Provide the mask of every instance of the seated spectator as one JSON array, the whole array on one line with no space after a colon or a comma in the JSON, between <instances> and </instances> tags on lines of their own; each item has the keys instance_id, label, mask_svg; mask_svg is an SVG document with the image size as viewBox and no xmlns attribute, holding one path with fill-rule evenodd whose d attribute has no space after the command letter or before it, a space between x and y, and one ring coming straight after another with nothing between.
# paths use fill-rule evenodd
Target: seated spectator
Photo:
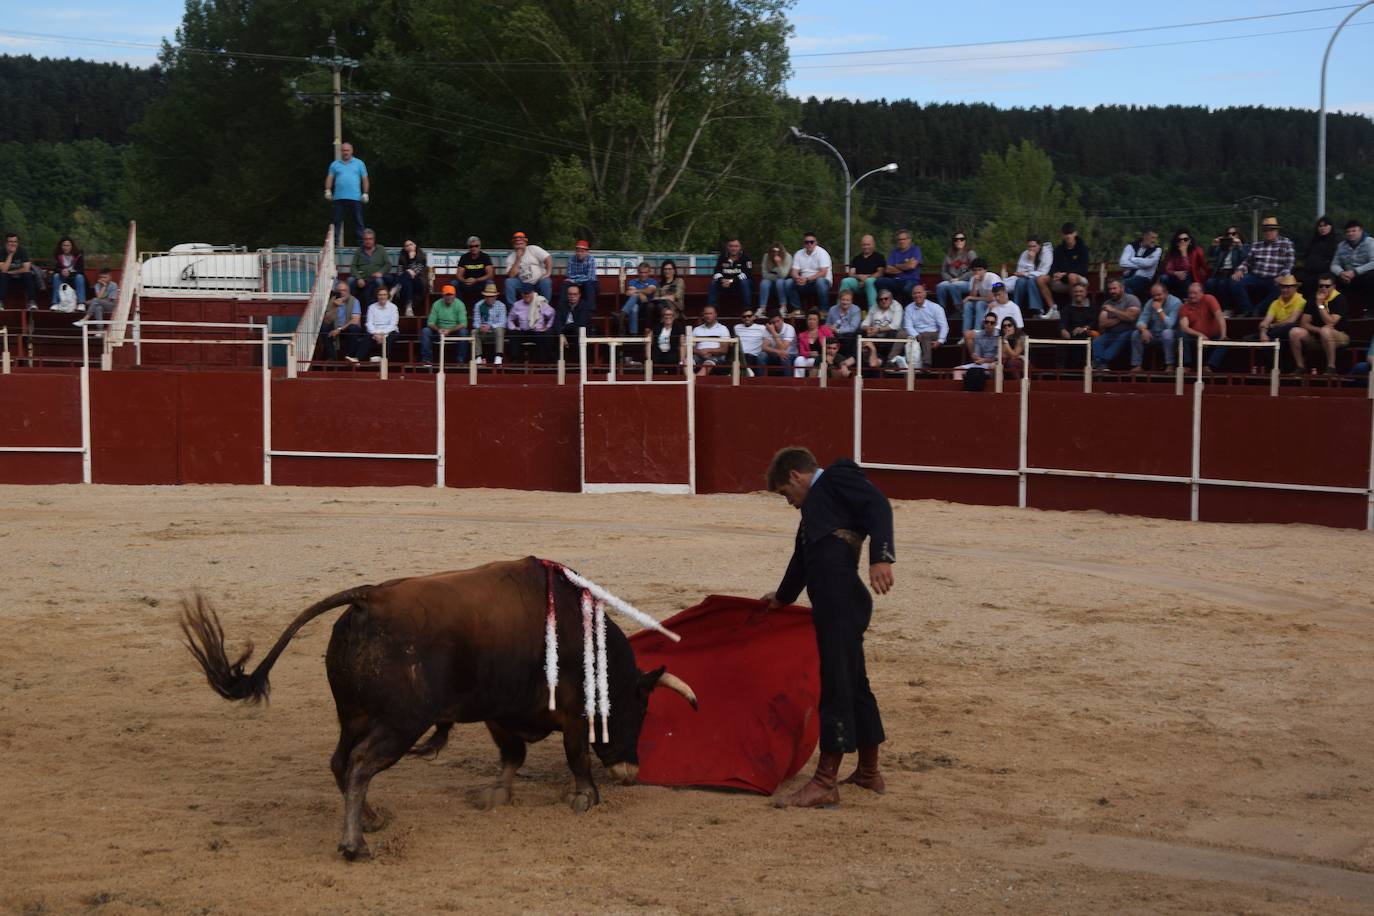
<instances>
[{"instance_id":1,"label":"seated spectator","mask_svg":"<svg viewBox=\"0 0 1374 916\"><path fill-rule=\"evenodd\" d=\"M672 305L679 320L685 317L686 287L684 279L678 274L675 262L669 259L663 261L660 267L662 275L657 290L657 295L652 304L654 326L657 326L658 312L667 305Z\"/></svg>"},{"instance_id":2,"label":"seated spectator","mask_svg":"<svg viewBox=\"0 0 1374 916\"><path fill-rule=\"evenodd\" d=\"M1138 240L1125 246L1119 259L1119 265L1123 270L1124 292L1137 298L1147 295L1150 286L1154 281L1158 268L1162 253L1158 245L1158 234L1156 230L1146 228Z\"/></svg>"},{"instance_id":3,"label":"seated spectator","mask_svg":"<svg viewBox=\"0 0 1374 916\"><path fill-rule=\"evenodd\" d=\"M739 342L740 352L743 364L750 368L749 375L753 376L752 367L762 368L764 364L764 352L763 347L768 332L765 324L757 322L755 312L752 308L747 308L743 314L741 322L734 327L734 334Z\"/></svg>"},{"instance_id":4,"label":"seated spectator","mask_svg":"<svg viewBox=\"0 0 1374 916\"><path fill-rule=\"evenodd\" d=\"M51 278L52 298L52 306L54 310L72 311L85 307L87 290L85 272L84 254L69 237L62 237L53 254L53 273ZM61 289L63 285L70 285L76 295L70 308L58 309L61 299Z\"/></svg>"},{"instance_id":5,"label":"seated spectator","mask_svg":"<svg viewBox=\"0 0 1374 916\"><path fill-rule=\"evenodd\" d=\"M1307 304L1305 298L1298 292L1299 282L1291 275L1285 275L1278 278L1279 295L1270 305L1259 326L1258 333L1246 339L1264 342L1287 340L1290 334L1300 326L1300 320Z\"/></svg>"},{"instance_id":6,"label":"seated spectator","mask_svg":"<svg viewBox=\"0 0 1374 916\"><path fill-rule=\"evenodd\" d=\"M429 288L427 256L413 238L404 238L395 269L384 281L390 287L392 300L397 304L398 308L403 308L405 317L415 317L414 306L417 299L424 305Z\"/></svg>"},{"instance_id":7,"label":"seated spectator","mask_svg":"<svg viewBox=\"0 0 1374 916\"><path fill-rule=\"evenodd\" d=\"M714 306L708 305L703 310L703 322L693 329L694 347L693 361L697 369L697 376L708 375L719 367L727 367L730 356L730 331L717 321L717 311Z\"/></svg>"},{"instance_id":8,"label":"seated spectator","mask_svg":"<svg viewBox=\"0 0 1374 916\"><path fill-rule=\"evenodd\" d=\"M848 290L840 292L837 304L829 308L826 323L830 327L846 356L853 355L857 350L856 342L862 321L862 314L853 301L853 294Z\"/></svg>"},{"instance_id":9,"label":"seated spectator","mask_svg":"<svg viewBox=\"0 0 1374 916\"><path fill-rule=\"evenodd\" d=\"M920 349L911 355L919 360L915 367L928 369L932 367L934 347L944 344L950 328L943 308L928 301L924 285L918 284L912 288L912 302L905 307L903 318L903 335L913 340ZM896 357L897 368L905 369L906 358Z\"/></svg>"},{"instance_id":10,"label":"seated spectator","mask_svg":"<svg viewBox=\"0 0 1374 916\"><path fill-rule=\"evenodd\" d=\"M1060 337L1065 340L1089 340L1095 336L1099 309L1091 303L1088 293L1088 284L1085 278L1072 283L1069 300L1060 310ZM1087 357L1086 353L1069 352L1079 348L1056 347L1056 363L1059 368L1068 367L1071 356L1073 368L1081 368Z\"/></svg>"},{"instance_id":11,"label":"seated spectator","mask_svg":"<svg viewBox=\"0 0 1374 916\"><path fill-rule=\"evenodd\" d=\"M792 256L786 252L781 242L774 242L766 254L760 269L760 275L758 313L766 316L770 295L777 300L779 312L786 312L793 297L792 288L795 284L791 278Z\"/></svg>"},{"instance_id":12,"label":"seated spectator","mask_svg":"<svg viewBox=\"0 0 1374 916\"><path fill-rule=\"evenodd\" d=\"M1295 272L1302 284L1300 290L1310 301L1315 293L1317 280L1330 271L1331 263L1341 240L1340 234L1336 233L1331 219L1325 214L1317 219L1312 237L1309 241L1303 256L1303 265L1301 271Z\"/></svg>"},{"instance_id":13,"label":"seated spectator","mask_svg":"<svg viewBox=\"0 0 1374 916\"><path fill-rule=\"evenodd\" d=\"M993 300L988 311L1000 320L1010 317L1018 328L1024 327L1024 318L1019 306L1010 300L1006 285L1002 283L994 283L992 287Z\"/></svg>"},{"instance_id":14,"label":"seated spectator","mask_svg":"<svg viewBox=\"0 0 1374 916\"><path fill-rule=\"evenodd\" d=\"M954 380L963 379L968 371L974 369L990 372L997 362L1002 343L998 329L1000 320L989 312L980 319L981 329L971 337L969 346L970 354L969 361L955 368Z\"/></svg>"},{"instance_id":15,"label":"seated spectator","mask_svg":"<svg viewBox=\"0 0 1374 916\"><path fill-rule=\"evenodd\" d=\"M1101 307L1098 323L1099 336L1092 342L1093 369L1106 372L1111 363L1130 341L1141 311L1139 299L1126 291L1122 280L1114 278L1108 281L1107 289L1108 294Z\"/></svg>"},{"instance_id":16,"label":"seated spectator","mask_svg":"<svg viewBox=\"0 0 1374 916\"><path fill-rule=\"evenodd\" d=\"M1347 316L1346 298L1335 288L1334 278L1329 275L1318 279L1313 300L1306 305L1298 326L1289 333L1289 343L1298 373L1305 371L1304 349L1323 349L1326 357L1325 375L1337 375L1336 354L1338 349L1350 345L1350 336L1340 327Z\"/></svg>"},{"instance_id":17,"label":"seated spectator","mask_svg":"<svg viewBox=\"0 0 1374 916\"><path fill-rule=\"evenodd\" d=\"M876 251L875 237L866 233L861 239L860 251L854 255L846 269L847 274L841 283L840 290L850 290L857 298L861 289L866 297L867 306L870 311L877 305L876 281L882 278L886 259Z\"/></svg>"},{"instance_id":18,"label":"seated spectator","mask_svg":"<svg viewBox=\"0 0 1374 916\"><path fill-rule=\"evenodd\" d=\"M1229 226L1224 234L1215 238L1210 253L1209 277L1204 284L1204 289L1218 300L1227 316L1244 315L1249 306L1249 301L1235 276L1241 264L1248 258L1250 249L1244 241L1242 233L1238 226Z\"/></svg>"},{"instance_id":19,"label":"seated spectator","mask_svg":"<svg viewBox=\"0 0 1374 916\"><path fill-rule=\"evenodd\" d=\"M468 318L465 304L457 298L455 285L447 285L442 288L441 298L434 303L430 311L426 326L422 329L421 340L421 361L427 367L433 364L433 347L436 339L443 338L464 336L468 326ZM456 359L460 362L466 362L466 348L463 342L458 342ZM454 352L446 346L448 352Z\"/></svg>"},{"instance_id":20,"label":"seated spectator","mask_svg":"<svg viewBox=\"0 0 1374 916\"><path fill-rule=\"evenodd\" d=\"M594 310L599 292L598 279L598 264L596 258L589 254L589 243L585 240L579 240L575 243L573 256L568 259L565 271L565 279L560 290L556 312L555 327L563 330L569 322L565 320L570 313L576 314L576 310L569 306L569 291L575 288L579 290L579 304L589 312L582 318L587 319ZM578 326L586 327L588 322L574 318Z\"/></svg>"},{"instance_id":21,"label":"seated spectator","mask_svg":"<svg viewBox=\"0 0 1374 916\"><path fill-rule=\"evenodd\" d=\"M366 319L366 328L371 344L367 345L370 352L370 362L379 362L384 358L391 359L399 336L399 312L395 304L390 301L390 290L384 286L380 286L375 290L376 300L367 308Z\"/></svg>"},{"instance_id":22,"label":"seated spectator","mask_svg":"<svg viewBox=\"0 0 1374 916\"><path fill-rule=\"evenodd\" d=\"M851 378L856 370L857 361L855 357L846 355L841 352L840 342L833 338L825 340L825 350L826 354L824 370L832 377Z\"/></svg>"},{"instance_id":23,"label":"seated spectator","mask_svg":"<svg viewBox=\"0 0 1374 916\"><path fill-rule=\"evenodd\" d=\"M1045 312L1045 305L1041 295L1039 279L1049 274L1052 263L1052 250L1043 244L1038 237L1032 236L1027 239L1027 247L1020 256L1013 276L1005 279L1013 300L1023 312L1037 318Z\"/></svg>"},{"instance_id":24,"label":"seated spectator","mask_svg":"<svg viewBox=\"0 0 1374 916\"><path fill-rule=\"evenodd\" d=\"M1207 258L1200 245L1196 244L1192 237L1191 232L1185 229L1179 229L1175 233L1164 257L1159 277L1170 294L1180 300L1186 297L1188 286L1195 282L1205 283L1208 278Z\"/></svg>"},{"instance_id":25,"label":"seated spectator","mask_svg":"<svg viewBox=\"0 0 1374 916\"><path fill-rule=\"evenodd\" d=\"M904 313L900 304L895 302L892 292L885 290L878 294L878 305L869 309L860 326L859 336L863 338L880 338L894 343L880 343L866 339L864 346L869 365L876 368L886 364L895 364L899 368L905 368L905 359L902 355L903 346L899 343L908 336L904 329ZM921 297L924 302L924 288L921 287ZM930 310L935 310L933 305Z\"/></svg>"},{"instance_id":26,"label":"seated spectator","mask_svg":"<svg viewBox=\"0 0 1374 916\"><path fill-rule=\"evenodd\" d=\"M803 247L792 255L791 277L793 284L790 289L790 301L794 311L800 310L802 294L807 290L813 290L816 296L817 308L824 309L828 301L831 284L832 261L828 252L818 244L816 234L808 232L803 239Z\"/></svg>"},{"instance_id":27,"label":"seated spectator","mask_svg":"<svg viewBox=\"0 0 1374 916\"><path fill-rule=\"evenodd\" d=\"M1363 360L1355 364L1352 369L1352 375L1357 376L1362 376L1366 378L1365 386L1369 385L1367 380L1371 373L1371 367L1374 366L1374 340L1372 340L1369 348Z\"/></svg>"},{"instance_id":28,"label":"seated spectator","mask_svg":"<svg viewBox=\"0 0 1374 916\"><path fill-rule=\"evenodd\" d=\"M678 321L677 312L671 304L666 304L660 311L659 324L647 332L649 337L648 352L654 372L671 372L685 366L686 361L684 325Z\"/></svg>"},{"instance_id":29,"label":"seated spectator","mask_svg":"<svg viewBox=\"0 0 1374 916\"><path fill-rule=\"evenodd\" d=\"M994 298L992 290L993 285L1002 282L1000 276L988 270L986 261L982 258L976 258L971 262L972 272L969 291L963 301L962 332L969 355L973 354L973 342L983 319Z\"/></svg>"},{"instance_id":30,"label":"seated spectator","mask_svg":"<svg viewBox=\"0 0 1374 916\"><path fill-rule=\"evenodd\" d=\"M555 312L545 297L541 295L535 285L524 286L520 299L509 310L507 326L517 344L534 343L535 363L550 363L555 361L554 348L555 336L552 332Z\"/></svg>"},{"instance_id":31,"label":"seated spectator","mask_svg":"<svg viewBox=\"0 0 1374 916\"><path fill-rule=\"evenodd\" d=\"M506 300L517 305L527 288L534 288L545 302L552 298L552 256L540 246L530 245L524 232L515 232L512 238L512 252L507 256L505 292Z\"/></svg>"},{"instance_id":32,"label":"seated spectator","mask_svg":"<svg viewBox=\"0 0 1374 916\"><path fill-rule=\"evenodd\" d=\"M390 272L390 261L385 248L377 245L375 233L372 229L365 229L362 236L362 244L355 250L350 266L351 290L361 303L368 306L375 301L377 290L383 286L386 275Z\"/></svg>"},{"instance_id":33,"label":"seated spectator","mask_svg":"<svg viewBox=\"0 0 1374 916\"><path fill-rule=\"evenodd\" d=\"M769 367L775 366L790 367L797 354L797 334L795 328L780 314L774 314L766 324L767 334L763 342L763 364Z\"/></svg>"},{"instance_id":34,"label":"seated spectator","mask_svg":"<svg viewBox=\"0 0 1374 916\"><path fill-rule=\"evenodd\" d=\"M808 374L815 377L817 359L823 357L825 350L824 344L827 339L833 337L833 330L827 325L822 324L819 310L813 309L807 312L805 329L797 335L797 355L793 361L793 376L800 379Z\"/></svg>"},{"instance_id":35,"label":"seated spectator","mask_svg":"<svg viewBox=\"0 0 1374 916\"><path fill-rule=\"evenodd\" d=\"M502 365L503 359L505 334L508 318L506 304L498 299L498 288L494 282L489 282L482 288L482 298L473 308L471 321L474 340L474 348L473 357L478 364L484 364L483 350L488 343L492 343L494 356L494 365Z\"/></svg>"},{"instance_id":36,"label":"seated spectator","mask_svg":"<svg viewBox=\"0 0 1374 916\"><path fill-rule=\"evenodd\" d=\"M1015 380L1021 378L1024 371L1024 362L1026 334L1014 321L1010 316L1001 319L998 330L999 345L1004 377Z\"/></svg>"},{"instance_id":37,"label":"seated spectator","mask_svg":"<svg viewBox=\"0 0 1374 916\"><path fill-rule=\"evenodd\" d=\"M752 302L752 261L743 249L742 244L738 238L728 240L724 252L718 257L708 292L708 305L716 305L721 293L733 290L738 293L742 309L748 309Z\"/></svg>"},{"instance_id":38,"label":"seated spectator","mask_svg":"<svg viewBox=\"0 0 1374 916\"><path fill-rule=\"evenodd\" d=\"M38 279L33 264L24 248L19 243L18 233L11 232L6 234L4 251L0 255L0 308L2 308L10 283L22 284L26 293L28 310L37 310Z\"/></svg>"},{"instance_id":39,"label":"seated spectator","mask_svg":"<svg viewBox=\"0 0 1374 916\"><path fill-rule=\"evenodd\" d=\"M977 258L977 254L968 244L966 234L962 231L956 231L952 237L950 246L941 264L941 281L936 288L936 297L939 305L945 309L948 318L957 315L970 288L972 275L972 261Z\"/></svg>"},{"instance_id":40,"label":"seated spectator","mask_svg":"<svg viewBox=\"0 0 1374 916\"><path fill-rule=\"evenodd\" d=\"M653 275L651 264L646 260L641 260L637 267L637 275L628 281L624 292L626 297L619 314L619 323L621 327L628 327L629 336L638 335L639 331L641 313L648 319L650 305L657 296L658 280Z\"/></svg>"},{"instance_id":41,"label":"seated spectator","mask_svg":"<svg viewBox=\"0 0 1374 916\"><path fill-rule=\"evenodd\" d=\"M1338 245L1329 270L1334 275L1336 288L1347 295L1361 300L1367 311L1374 305L1374 239L1367 234L1358 220L1350 220L1344 227L1344 240Z\"/></svg>"},{"instance_id":42,"label":"seated spectator","mask_svg":"<svg viewBox=\"0 0 1374 916\"><path fill-rule=\"evenodd\" d=\"M349 284L339 280L335 285L319 334L319 343L323 343L329 359L336 360L343 358L352 363L358 363L364 354L367 344L362 325L362 310L360 302L351 294ZM92 317L98 308L93 301L88 317ZM108 271L102 271L102 277L108 277Z\"/></svg>"},{"instance_id":43,"label":"seated spectator","mask_svg":"<svg viewBox=\"0 0 1374 916\"><path fill-rule=\"evenodd\" d=\"M111 279L111 271L107 268L102 268L99 272L92 296L86 303L86 321L99 322L106 320L107 316L112 317L116 309L119 296L119 288L117 283ZM92 333L99 337L104 331L101 327ZM347 293L347 284L340 285Z\"/></svg>"},{"instance_id":44,"label":"seated spectator","mask_svg":"<svg viewBox=\"0 0 1374 916\"><path fill-rule=\"evenodd\" d=\"M1225 340L1227 335L1226 318L1218 300L1213 296L1204 292L1204 284L1195 281L1189 287L1186 300L1180 308L1177 325L1178 331L1183 340L1184 364L1191 367L1200 340ZM1225 359L1226 351L1224 347L1215 347L1207 360L1206 372L1220 370Z\"/></svg>"},{"instance_id":45,"label":"seated spectator","mask_svg":"<svg viewBox=\"0 0 1374 916\"><path fill-rule=\"evenodd\" d=\"M896 234L897 247L889 252L884 270L884 276L875 283L878 290L885 289L893 293L895 300L904 305L910 301L911 288L920 280L920 268L922 256L919 246L914 245L911 230L903 229Z\"/></svg>"},{"instance_id":46,"label":"seated spectator","mask_svg":"<svg viewBox=\"0 0 1374 916\"><path fill-rule=\"evenodd\" d=\"M1175 343L1177 318L1182 304L1178 298L1168 293L1166 285L1158 280L1150 287L1150 297L1143 305L1131 337L1131 371L1138 372L1142 370L1145 347L1157 346L1162 350L1166 371L1174 368L1177 356Z\"/></svg>"},{"instance_id":47,"label":"seated spectator","mask_svg":"<svg viewBox=\"0 0 1374 916\"><path fill-rule=\"evenodd\" d=\"M1238 285L1232 288L1237 292L1243 314L1250 316L1260 314L1273 299L1278 290L1277 278L1290 275L1295 262L1294 246L1288 238L1281 236L1279 223L1276 217L1266 217L1261 224L1262 239L1250 246L1248 254L1231 277Z\"/></svg>"},{"instance_id":48,"label":"seated spectator","mask_svg":"<svg viewBox=\"0 0 1374 916\"><path fill-rule=\"evenodd\" d=\"M1074 224L1069 222L1061 226L1062 244L1053 248L1049 273L1036 278L1042 300L1046 305L1046 317L1051 317L1056 308L1055 295L1072 295L1072 287L1080 281L1087 284L1090 267L1089 249L1085 242L1081 239Z\"/></svg>"},{"instance_id":49,"label":"seated spectator","mask_svg":"<svg viewBox=\"0 0 1374 916\"><path fill-rule=\"evenodd\" d=\"M564 303L556 312L553 326L558 334L562 335L575 345L579 334L579 329L590 328L590 319L594 310L594 304L582 298L582 287L573 284L564 290L565 298Z\"/></svg>"},{"instance_id":50,"label":"seated spectator","mask_svg":"<svg viewBox=\"0 0 1374 916\"><path fill-rule=\"evenodd\" d=\"M467 240L467 250L459 257L456 277L459 296L467 306L472 307L482 298L482 291L488 283L494 282L494 267L490 256L483 251L480 238L474 235Z\"/></svg>"}]
</instances>

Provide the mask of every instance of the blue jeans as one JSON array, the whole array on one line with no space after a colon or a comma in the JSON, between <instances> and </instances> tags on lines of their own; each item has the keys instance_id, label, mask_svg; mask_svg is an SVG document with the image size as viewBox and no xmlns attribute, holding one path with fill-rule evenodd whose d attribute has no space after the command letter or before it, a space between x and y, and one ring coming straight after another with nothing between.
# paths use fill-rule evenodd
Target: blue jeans
<instances>
[{"instance_id":1,"label":"blue jeans","mask_svg":"<svg viewBox=\"0 0 1374 916\"><path fill-rule=\"evenodd\" d=\"M524 283L517 278L512 277L505 280L505 293L507 305L512 306L522 298L524 289L533 288L547 301L552 300L552 285L551 278L545 277L533 285Z\"/></svg>"},{"instance_id":2,"label":"blue jeans","mask_svg":"<svg viewBox=\"0 0 1374 916\"><path fill-rule=\"evenodd\" d=\"M966 299L963 308L963 317L962 330L966 333L976 333L980 330L982 321L988 312L990 305L989 301Z\"/></svg>"},{"instance_id":3,"label":"blue jeans","mask_svg":"<svg viewBox=\"0 0 1374 916\"><path fill-rule=\"evenodd\" d=\"M1094 369L1105 370L1117 356L1131 342L1133 335L1133 329L1127 325L1120 325L1118 330L1114 329L1103 332L1092 344L1093 365Z\"/></svg>"},{"instance_id":4,"label":"blue jeans","mask_svg":"<svg viewBox=\"0 0 1374 916\"><path fill-rule=\"evenodd\" d=\"M814 289L818 300L817 306L823 313L828 309L829 303L828 299L831 286L830 280L824 277L812 280L804 285L794 282L789 290L789 301L792 309L797 310L801 309L801 295L803 290L808 287Z\"/></svg>"},{"instance_id":5,"label":"blue jeans","mask_svg":"<svg viewBox=\"0 0 1374 916\"><path fill-rule=\"evenodd\" d=\"M861 287L865 294L869 310L877 307L877 278L871 277L863 280L853 277L845 277L841 282L840 291L849 290L854 293L856 304Z\"/></svg>"},{"instance_id":6,"label":"blue jeans","mask_svg":"<svg viewBox=\"0 0 1374 916\"><path fill-rule=\"evenodd\" d=\"M1198 338L1191 334L1184 334L1183 339L1184 361L1185 366L1193 365L1198 345ZM1207 365L1215 371L1219 371L1226 357L1226 348L1216 346L1207 358ZM1219 340L1224 339L1219 335L1211 335L1208 340Z\"/></svg>"},{"instance_id":7,"label":"blue jeans","mask_svg":"<svg viewBox=\"0 0 1374 916\"><path fill-rule=\"evenodd\" d=\"M335 232L335 242L336 248L344 245L342 233L343 222L346 214L351 214L354 227L354 236L351 241L354 246L360 244L365 228L362 205L361 200L342 200L336 198L333 202L333 224Z\"/></svg>"},{"instance_id":8,"label":"blue jeans","mask_svg":"<svg viewBox=\"0 0 1374 916\"><path fill-rule=\"evenodd\" d=\"M425 286L423 279L417 276L412 276L408 271L403 270L387 275L384 281L387 286L399 286L400 290L396 300L398 306L403 307L413 306L416 302L416 293L424 294Z\"/></svg>"},{"instance_id":9,"label":"blue jeans","mask_svg":"<svg viewBox=\"0 0 1374 916\"><path fill-rule=\"evenodd\" d=\"M1249 300L1238 282L1233 280L1229 274L1209 278L1204 285L1205 291L1215 297L1223 308L1230 311L1233 315L1240 316L1249 308Z\"/></svg>"},{"instance_id":10,"label":"blue jeans","mask_svg":"<svg viewBox=\"0 0 1374 916\"><path fill-rule=\"evenodd\" d=\"M1017 279L1013 294L1013 300L1021 309L1024 315L1033 315L1038 316L1044 313L1044 305L1042 296L1035 278L1022 277Z\"/></svg>"},{"instance_id":11,"label":"blue jeans","mask_svg":"<svg viewBox=\"0 0 1374 916\"><path fill-rule=\"evenodd\" d=\"M792 300L791 290L795 282L790 278L782 278L780 279L764 279L760 281L758 314L762 315L766 314L770 293L774 295L778 303L779 309L786 309Z\"/></svg>"},{"instance_id":12,"label":"blue jeans","mask_svg":"<svg viewBox=\"0 0 1374 916\"><path fill-rule=\"evenodd\" d=\"M1144 351L1147 346L1162 348L1166 367L1173 369L1177 354L1175 329L1167 328L1152 335L1152 339L1148 344L1144 342L1140 329L1131 331L1131 360L1132 366L1141 366L1143 362Z\"/></svg>"},{"instance_id":13,"label":"blue jeans","mask_svg":"<svg viewBox=\"0 0 1374 916\"><path fill-rule=\"evenodd\" d=\"M1278 288L1274 279L1259 276L1247 272L1235 286L1238 303L1244 315L1251 317L1262 317L1269 305L1278 295Z\"/></svg>"},{"instance_id":14,"label":"blue jeans","mask_svg":"<svg viewBox=\"0 0 1374 916\"><path fill-rule=\"evenodd\" d=\"M52 304L56 305L59 301L61 285L65 283L72 286L76 294L76 302L78 306L84 306L86 302L86 283L84 275L79 272L74 272L70 277L64 278L55 272L51 278Z\"/></svg>"},{"instance_id":15,"label":"blue jeans","mask_svg":"<svg viewBox=\"0 0 1374 916\"><path fill-rule=\"evenodd\" d=\"M1136 296L1143 302L1148 296L1153 280L1151 276L1137 273L1131 276L1123 278L1122 283L1126 292Z\"/></svg>"},{"instance_id":16,"label":"blue jeans","mask_svg":"<svg viewBox=\"0 0 1374 916\"><path fill-rule=\"evenodd\" d=\"M965 297L971 289L971 281L947 280L938 284L936 288L936 300L945 310L948 315L952 315L956 313Z\"/></svg>"},{"instance_id":17,"label":"blue jeans","mask_svg":"<svg viewBox=\"0 0 1374 916\"><path fill-rule=\"evenodd\" d=\"M723 293L728 294L730 290L737 289L740 298L740 302L743 309L750 309L752 305L752 291L748 281L735 280L729 287L724 286L721 280L713 278L709 287L707 305L716 306L719 295Z\"/></svg>"},{"instance_id":18,"label":"blue jeans","mask_svg":"<svg viewBox=\"0 0 1374 916\"><path fill-rule=\"evenodd\" d=\"M425 363L433 363L433 350L436 342L441 336L435 328L427 325L422 329L420 341L421 361ZM446 342L444 349L446 360L456 349L456 360L461 363L466 363L468 355L469 345L467 341ZM460 327L450 329L450 336L468 336L468 329Z\"/></svg>"},{"instance_id":19,"label":"blue jeans","mask_svg":"<svg viewBox=\"0 0 1374 916\"><path fill-rule=\"evenodd\" d=\"M621 308L621 312L625 315L630 336L637 336L638 332L641 305L640 298L637 294L631 294L625 301Z\"/></svg>"},{"instance_id":20,"label":"blue jeans","mask_svg":"<svg viewBox=\"0 0 1374 916\"><path fill-rule=\"evenodd\" d=\"M879 291L886 290L892 293L894 297L904 305L911 301L911 291L917 281L913 280L906 280L896 277L885 277L875 280L875 286Z\"/></svg>"}]
</instances>

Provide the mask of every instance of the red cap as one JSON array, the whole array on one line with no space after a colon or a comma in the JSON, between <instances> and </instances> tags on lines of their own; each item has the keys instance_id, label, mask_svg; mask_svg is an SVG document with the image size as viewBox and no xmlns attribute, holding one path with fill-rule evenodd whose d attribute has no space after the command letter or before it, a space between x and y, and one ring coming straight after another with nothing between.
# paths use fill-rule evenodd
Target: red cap
<instances>
[{"instance_id":1,"label":"red cap","mask_svg":"<svg viewBox=\"0 0 1374 916\"><path fill-rule=\"evenodd\" d=\"M581 249L585 250L590 248L589 243L585 240L578 240L575 245L575 249Z\"/></svg>"},{"instance_id":2,"label":"red cap","mask_svg":"<svg viewBox=\"0 0 1374 916\"><path fill-rule=\"evenodd\" d=\"M527 239L526 233L518 231L513 234L512 239Z\"/></svg>"}]
</instances>

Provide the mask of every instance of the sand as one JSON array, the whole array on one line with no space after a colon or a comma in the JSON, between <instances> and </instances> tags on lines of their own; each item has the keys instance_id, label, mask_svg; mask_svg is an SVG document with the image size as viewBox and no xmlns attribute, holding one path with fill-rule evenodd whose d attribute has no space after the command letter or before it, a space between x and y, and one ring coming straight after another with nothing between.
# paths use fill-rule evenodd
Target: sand
<instances>
[{"instance_id":1,"label":"sand","mask_svg":"<svg viewBox=\"0 0 1374 916\"><path fill-rule=\"evenodd\" d=\"M777 584L797 517L776 496L592 496L483 490L230 488L0 487L0 758L0 910L26 913L767 912L1368 912L1374 908L1374 735L1367 715L1374 685L1373 537L1364 533L1295 526L1201 524L918 502L897 503L897 589L878 601L868 643L871 676L888 725L886 797L848 788L838 811L775 811L760 796L611 784L598 768L603 804L579 816L560 801L568 776L557 740L534 745L513 807L483 813L475 797L497 774L496 753L481 725L460 726L437 761L405 760L374 781L370 798L394 813L392 825L369 836L374 859L350 865L336 853L342 807L326 763L338 735L322 657L333 615L308 625L274 668L272 704L256 708L229 704L210 692L173 625L180 595L201 586L220 609L231 645L269 645L298 610L342 586L534 553L567 562L661 618L714 593L758 595Z\"/></svg>"}]
</instances>

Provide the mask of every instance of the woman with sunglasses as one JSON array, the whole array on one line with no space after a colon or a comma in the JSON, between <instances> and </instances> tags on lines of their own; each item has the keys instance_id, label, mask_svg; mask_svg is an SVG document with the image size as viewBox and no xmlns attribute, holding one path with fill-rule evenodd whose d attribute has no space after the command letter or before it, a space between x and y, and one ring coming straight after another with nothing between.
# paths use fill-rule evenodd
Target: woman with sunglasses
<instances>
[{"instance_id":1,"label":"woman with sunglasses","mask_svg":"<svg viewBox=\"0 0 1374 916\"><path fill-rule=\"evenodd\" d=\"M1004 377L1011 379L1020 379L1024 365L1025 340L1026 336L1023 330L1019 328L1011 317L1001 318L998 336L1003 365Z\"/></svg>"},{"instance_id":2,"label":"woman with sunglasses","mask_svg":"<svg viewBox=\"0 0 1374 916\"><path fill-rule=\"evenodd\" d=\"M1232 279L1234 272L1249 256L1249 249L1238 226L1228 226L1224 234L1215 238L1209 254L1209 269L1211 276L1204 282L1204 289L1218 300L1227 316L1244 312L1248 308L1249 298L1238 282Z\"/></svg>"},{"instance_id":3,"label":"woman with sunglasses","mask_svg":"<svg viewBox=\"0 0 1374 916\"><path fill-rule=\"evenodd\" d=\"M972 261L978 256L968 243L966 235L963 231L957 231L952 236L951 243L941 265L942 280L936 287L936 300L945 310L948 316L954 316L971 288Z\"/></svg>"},{"instance_id":4,"label":"woman with sunglasses","mask_svg":"<svg viewBox=\"0 0 1374 916\"><path fill-rule=\"evenodd\" d=\"M1164 260L1160 280L1164 283L1169 293L1181 301L1187 297L1188 288L1193 282L1205 283L1209 276L1206 257L1200 246L1194 243L1190 231L1186 229L1179 229L1174 233Z\"/></svg>"},{"instance_id":5,"label":"woman with sunglasses","mask_svg":"<svg viewBox=\"0 0 1374 916\"><path fill-rule=\"evenodd\" d=\"M1324 214L1316 222L1313 235L1303 256L1303 269L1297 273L1302 283L1302 291L1307 299L1311 301L1316 291L1318 280L1321 276L1328 273L1340 241L1340 234L1334 232L1334 227L1330 218Z\"/></svg>"}]
</instances>

